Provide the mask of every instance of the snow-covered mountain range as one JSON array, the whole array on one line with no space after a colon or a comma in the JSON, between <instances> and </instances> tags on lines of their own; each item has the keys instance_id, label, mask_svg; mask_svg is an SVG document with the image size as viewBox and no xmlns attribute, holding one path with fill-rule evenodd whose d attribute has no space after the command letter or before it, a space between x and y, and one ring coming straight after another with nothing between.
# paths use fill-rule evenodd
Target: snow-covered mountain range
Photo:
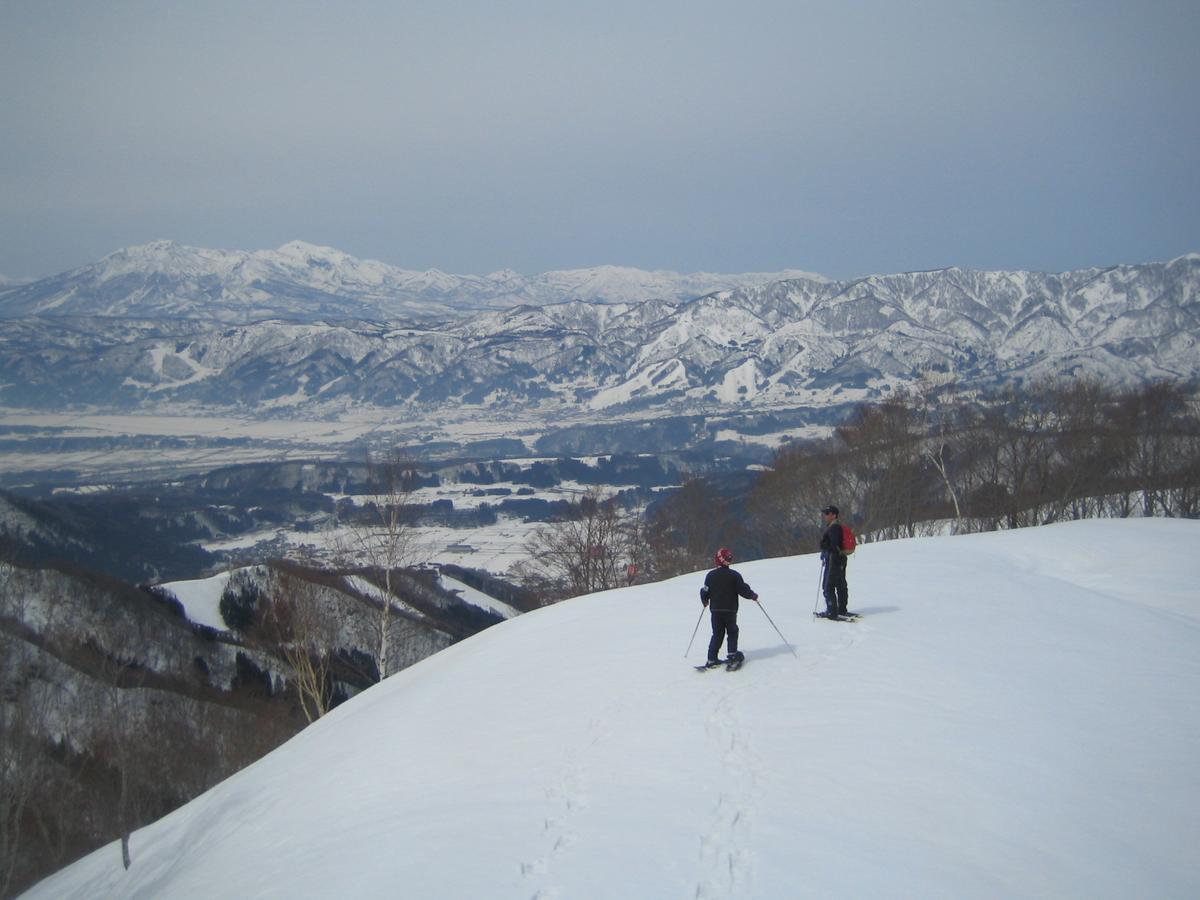
<instances>
[{"instance_id":1,"label":"snow-covered mountain range","mask_svg":"<svg viewBox=\"0 0 1200 900\"><path fill-rule=\"evenodd\" d=\"M209 296L156 295L157 273L130 251L103 260L96 271L113 272L127 259L128 280L105 276L107 311L143 315L137 319L61 314L97 306L81 285L85 274L67 273L53 303L45 282L0 294L0 310L37 314L9 320L0 339L0 404L59 409L84 403L111 408L233 409L278 414L335 414L351 406L405 407L416 411L521 410L559 421L566 417L794 406L820 406L876 398L930 370L951 373L964 385L989 386L1012 379L1086 372L1120 384L1155 378L1200 379L1200 253L1169 261L1054 274L947 269L834 282L813 277L774 280L692 296L676 281L671 295L613 302L620 280L599 279L589 300L569 297L585 292L579 279L552 289L543 275L533 302L464 316L463 308L516 295L462 293L467 287L438 287L455 317L436 322L357 320L332 315L363 310L363 296L343 288L352 272L380 298L394 290L394 277L375 264L344 262L331 283L320 304L294 306L290 287L272 295L265 276L256 278L261 313L298 315L240 324L192 316L270 265L254 253L218 256L242 274L211 280ZM211 260L206 252L156 244L152 257ZM270 258L308 253L304 245L289 245ZM308 320L316 309L331 314L327 321ZM651 289L639 281L632 294Z\"/></svg>"},{"instance_id":2,"label":"snow-covered mountain range","mask_svg":"<svg viewBox=\"0 0 1200 900\"><path fill-rule=\"evenodd\" d=\"M506 269L485 276L449 274L435 270L411 271L370 260L360 260L336 249L295 241L272 251L235 251L193 248L164 240L117 251L92 264L0 293L0 315L115 316L141 318L206 318L235 324L274 318L302 321L330 319L421 320L457 317L469 312L525 304L539 305L573 299L589 302L631 302L652 297L680 301L712 292L796 277L824 280L820 276L799 272L729 275L648 271L612 266L549 272L527 277Z\"/></svg>"},{"instance_id":3,"label":"snow-covered mountain range","mask_svg":"<svg viewBox=\"0 0 1200 900\"><path fill-rule=\"evenodd\" d=\"M1200 894L1200 773L1194 754L1200 739L1200 604L1196 521L1160 520L1091 521L1000 533L862 544L851 563L851 603L865 614L857 624L817 621L801 585L816 586L820 563L815 555L736 565L762 598L762 610L745 600L740 619L744 669L697 672L706 634L682 654L697 616L701 574L578 598L505 622L434 655L356 696L264 758L130 838L131 866L123 869L119 844L104 847L32 888L31 898L257 897L590 898L1000 897L1193 898Z\"/></svg>"}]
</instances>

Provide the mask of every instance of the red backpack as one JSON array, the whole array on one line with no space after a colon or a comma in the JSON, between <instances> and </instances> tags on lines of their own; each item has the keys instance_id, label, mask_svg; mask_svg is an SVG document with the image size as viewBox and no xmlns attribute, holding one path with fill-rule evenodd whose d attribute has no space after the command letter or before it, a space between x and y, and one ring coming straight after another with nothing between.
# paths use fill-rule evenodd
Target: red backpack
<instances>
[{"instance_id":1,"label":"red backpack","mask_svg":"<svg viewBox=\"0 0 1200 900\"><path fill-rule=\"evenodd\" d=\"M840 523L842 531L842 545L841 552L846 556L853 554L856 548L856 537L853 531L849 525L845 523Z\"/></svg>"}]
</instances>

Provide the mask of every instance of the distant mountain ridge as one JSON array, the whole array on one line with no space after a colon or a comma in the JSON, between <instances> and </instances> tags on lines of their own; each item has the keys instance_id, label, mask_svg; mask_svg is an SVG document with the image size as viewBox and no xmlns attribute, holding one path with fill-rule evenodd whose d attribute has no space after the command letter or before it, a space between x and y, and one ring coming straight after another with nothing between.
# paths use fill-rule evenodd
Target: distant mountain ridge
<instances>
[{"instance_id":1,"label":"distant mountain ridge","mask_svg":"<svg viewBox=\"0 0 1200 900\"><path fill-rule=\"evenodd\" d=\"M220 324L206 318L61 318L65 303L7 323L0 337L0 404L60 408L83 404L125 408L230 409L278 415L333 415L352 406L405 407L417 412L524 411L558 421L574 417L796 406L824 407L883 396L931 370L953 374L964 386L989 387L1014 379L1086 373L1124 384L1159 378L1188 381L1200 380L1200 253L1169 261L1062 273L982 272L955 268L834 282L806 277L733 288L690 299L524 304L438 322L290 321ZM14 296L33 297L20 291L0 296L11 313ZM152 271L134 268L139 283L152 282Z\"/></svg>"},{"instance_id":2,"label":"distant mountain ridge","mask_svg":"<svg viewBox=\"0 0 1200 900\"><path fill-rule=\"evenodd\" d=\"M0 288L0 318L34 315L114 316L134 318L201 318L241 324L272 318L306 321L330 319L421 320L453 318L481 310L525 304L539 305L573 299L589 302L628 302L654 298L682 300L714 292L798 276L823 282L822 276L796 271L726 275L702 273L686 274L611 266L548 272L529 277L504 269L485 276L448 274L437 270L411 271L370 260L361 260L333 248L294 241L272 251L235 251L192 248L168 240L118 250L98 262L30 283Z\"/></svg>"}]
</instances>

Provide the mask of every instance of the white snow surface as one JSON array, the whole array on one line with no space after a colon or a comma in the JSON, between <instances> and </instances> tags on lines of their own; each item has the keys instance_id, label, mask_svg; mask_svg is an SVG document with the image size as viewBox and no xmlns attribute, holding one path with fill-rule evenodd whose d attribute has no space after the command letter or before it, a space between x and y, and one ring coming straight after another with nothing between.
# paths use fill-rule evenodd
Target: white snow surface
<instances>
[{"instance_id":1,"label":"white snow surface","mask_svg":"<svg viewBox=\"0 0 1200 900\"><path fill-rule=\"evenodd\" d=\"M489 611L506 619L512 618L521 615L520 611L510 605L449 576L442 574L439 578L441 586L447 590L458 595L464 601L484 610Z\"/></svg>"},{"instance_id":2,"label":"white snow surface","mask_svg":"<svg viewBox=\"0 0 1200 900\"><path fill-rule=\"evenodd\" d=\"M183 604L185 615L189 621L204 625L223 632L229 628L220 613L220 599L233 573L231 570L205 579L189 580L165 583L161 586L170 592Z\"/></svg>"},{"instance_id":3,"label":"white snow surface","mask_svg":"<svg viewBox=\"0 0 1200 900\"><path fill-rule=\"evenodd\" d=\"M1123 520L1074 523L1019 531L862 544L850 564L851 606L865 615L854 624L813 619L819 562L813 555L735 565L762 597L762 610L744 600L740 620L746 665L740 672L696 671L710 630L703 620L688 658L683 651L698 615L702 572L656 584L586 596L510 620L428 658L349 701L265 758L131 837L132 868L123 871L118 844L103 848L34 887L29 897L209 898L214 897L638 898L953 897L1193 898L1200 895L1200 769L1195 762L1200 740L1200 521Z\"/></svg>"}]
</instances>

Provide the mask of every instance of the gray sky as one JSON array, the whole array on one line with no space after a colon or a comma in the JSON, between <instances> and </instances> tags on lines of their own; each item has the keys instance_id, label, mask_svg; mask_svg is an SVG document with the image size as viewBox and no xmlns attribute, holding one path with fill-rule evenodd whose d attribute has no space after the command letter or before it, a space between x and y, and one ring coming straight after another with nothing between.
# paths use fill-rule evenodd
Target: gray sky
<instances>
[{"instance_id":1,"label":"gray sky","mask_svg":"<svg viewBox=\"0 0 1200 900\"><path fill-rule=\"evenodd\" d=\"M38 277L93 260L120 247L166 237L193 246L264 250L298 238L408 268L483 274L505 266L526 273L607 263L684 271L766 271L792 267L839 277L947 266L1051 270L1167 259L1200 248L1200 3L1185 1L946 0L832 3L680 0L333 2L0 0L0 274Z\"/></svg>"}]
</instances>

